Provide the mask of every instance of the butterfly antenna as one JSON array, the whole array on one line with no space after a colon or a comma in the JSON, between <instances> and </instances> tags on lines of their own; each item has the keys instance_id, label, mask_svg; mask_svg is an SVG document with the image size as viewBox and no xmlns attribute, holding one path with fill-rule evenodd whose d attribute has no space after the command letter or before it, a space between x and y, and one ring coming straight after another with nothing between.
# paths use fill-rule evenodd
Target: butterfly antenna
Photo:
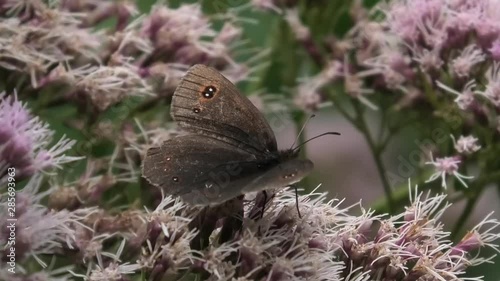
<instances>
[{"instance_id":1,"label":"butterfly antenna","mask_svg":"<svg viewBox=\"0 0 500 281\"><path fill-rule=\"evenodd\" d=\"M311 119L315 117L315 114L311 114L307 120L305 122L299 132L295 140L291 146L290 148L291 150L298 141L306 126L308 124Z\"/></svg>"},{"instance_id":2,"label":"butterfly antenna","mask_svg":"<svg viewBox=\"0 0 500 281\"><path fill-rule=\"evenodd\" d=\"M294 148L292 150L294 151L300 148L300 147L313 140L321 137L327 135L341 135L340 133L336 132L326 132L311 138L305 141Z\"/></svg>"}]
</instances>

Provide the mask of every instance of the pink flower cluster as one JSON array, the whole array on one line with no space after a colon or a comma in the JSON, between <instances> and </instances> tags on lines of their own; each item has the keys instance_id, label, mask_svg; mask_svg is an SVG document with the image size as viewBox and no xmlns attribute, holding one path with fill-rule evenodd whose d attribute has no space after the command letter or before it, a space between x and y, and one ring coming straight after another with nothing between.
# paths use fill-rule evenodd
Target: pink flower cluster
<instances>
[{"instance_id":1,"label":"pink flower cluster","mask_svg":"<svg viewBox=\"0 0 500 281\"><path fill-rule=\"evenodd\" d=\"M18 177L28 177L42 171L46 172L53 168L61 168L62 164L81 159L78 157L73 157L63 154L75 144L75 141L70 140L63 136L56 144L52 143L54 132L50 130L48 125L40 120L38 117L33 117L25 105L18 101L16 93L7 97L4 92L0 96L0 176L0 183L4 182L5 173L8 168L15 168Z\"/></svg>"}]
</instances>

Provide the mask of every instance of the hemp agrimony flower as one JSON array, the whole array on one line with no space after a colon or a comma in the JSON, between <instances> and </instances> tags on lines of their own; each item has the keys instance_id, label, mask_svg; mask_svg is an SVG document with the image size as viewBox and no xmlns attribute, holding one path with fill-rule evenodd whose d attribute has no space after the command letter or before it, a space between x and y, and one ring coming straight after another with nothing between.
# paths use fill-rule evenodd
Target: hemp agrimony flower
<instances>
[{"instance_id":1,"label":"hemp agrimony flower","mask_svg":"<svg viewBox=\"0 0 500 281\"><path fill-rule=\"evenodd\" d=\"M458 140L454 140L456 139L452 136L451 137L453 141L454 145L454 146L458 153L469 155L481 149L481 147L478 143L478 139L475 137L470 135L468 136L460 136Z\"/></svg>"},{"instance_id":2,"label":"hemp agrimony flower","mask_svg":"<svg viewBox=\"0 0 500 281\"><path fill-rule=\"evenodd\" d=\"M4 93L0 93L0 176L0 183L5 181L4 175L7 168L12 167L16 169L16 173L18 177L28 177L42 171L47 172L54 168L62 168L62 165L82 158L78 157L67 156L65 152L70 149L76 142L68 139L64 136L55 144L52 143L54 132L50 130L48 125L42 121L37 117L33 117L25 105L19 101L16 94L8 96Z\"/></svg>"},{"instance_id":3,"label":"hemp agrimony flower","mask_svg":"<svg viewBox=\"0 0 500 281\"><path fill-rule=\"evenodd\" d=\"M80 209L73 211L63 210L57 211L51 210L41 204L41 200L50 193L51 190L43 192L40 191L42 176L38 174L32 177L22 191L17 192L16 197L15 220L16 218L16 236L15 245L17 262L21 263L29 258L32 258L45 267L46 263L41 259L40 255L47 254L54 254L60 251L64 248L71 248L76 239L76 227L83 226L82 222L85 217L93 212L91 209ZM9 235L7 225L12 222L6 214L8 213L5 194L2 194L2 200L0 206L2 215L0 219L0 226L2 226L2 231L0 231L0 244L5 245Z\"/></svg>"},{"instance_id":4,"label":"hemp agrimony flower","mask_svg":"<svg viewBox=\"0 0 500 281\"><path fill-rule=\"evenodd\" d=\"M230 281L263 280L354 280L483 280L467 271L472 267L496 261L482 250L499 253L500 223L491 211L467 231L473 207L488 187L499 188L498 160L500 136L500 0L461 0L315 1L277 0L176 2L160 1L148 8L145 1L58 0L0 0L0 191L0 245L4 246L15 233L16 273L4 262L11 248L1 248L0 280L25 281L226 280ZM341 131L343 141L330 143L364 152L337 165L326 144L308 143L299 153L318 152L334 166L333 183L322 177L323 185L311 191L309 178L297 184L299 193L289 186L243 195L213 207L188 206L179 197L167 196L141 178L141 166L147 150L173 137L188 134L175 126L169 111L172 96L189 66L202 63L218 70L248 95L254 105L266 114L280 142L291 124L298 130L312 111L321 115L323 127L344 122L341 128L320 129ZM355 187L344 184L362 160L368 181ZM330 195L349 188L362 203L348 204ZM385 196L368 206L365 189L382 189ZM457 202L467 205L451 228L446 211L457 212ZM16 220L15 231L9 231L9 211ZM15 183L15 191L4 192L5 182ZM404 184L407 178L417 182L420 188ZM367 147L353 147L362 142L353 138L364 138ZM7 169L14 168L17 174L9 179ZM223 128L237 133L240 128ZM449 196L439 193L440 185ZM219 108L227 112L239 108ZM10 210L15 199L15 214ZM479 204L483 211L490 206Z\"/></svg>"},{"instance_id":5,"label":"hemp agrimony flower","mask_svg":"<svg viewBox=\"0 0 500 281\"><path fill-rule=\"evenodd\" d=\"M440 178L441 180L441 185L443 188L447 188L446 177L447 175L451 175L455 177L463 186L468 187L464 180L465 179L471 179L475 177L471 176L467 176L463 175L458 172L459 166L462 162L459 157L447 157L431 159L431 161L425 163L434 166L435 172L436 173L432 174L426 182L430 182Z\"/></svg>"}]
</instances>

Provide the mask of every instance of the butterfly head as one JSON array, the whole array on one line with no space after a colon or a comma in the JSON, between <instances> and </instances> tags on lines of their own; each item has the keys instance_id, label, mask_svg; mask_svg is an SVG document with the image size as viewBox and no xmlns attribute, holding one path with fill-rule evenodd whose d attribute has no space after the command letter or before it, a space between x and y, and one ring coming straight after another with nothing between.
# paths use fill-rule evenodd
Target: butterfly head
<instances>
[{"instance_id":1,"label":"butterfly head","mask_svg":"<svg viewBox=\"0 0 500 281\"><path fill-rule=\"evenodd\" d=\"M283 182L282 186L286 186L295 183L299 181L306 176L312 171L314 166L313 162L308 159L299 159L296 157L290 158L286 160L279 165L280 180Z\"/></svg>"},{"instance_id":2,"label":"butterfly head","mask_svg":"<svg viewBox=\"0 0 500 281\"><path fill-rule=\"evenodd\" d=\"M292 159L298 158L300 151L300 149L287 149L279 152L279 159L280 161L284 161Z\"/></svg>"}]
</instances>

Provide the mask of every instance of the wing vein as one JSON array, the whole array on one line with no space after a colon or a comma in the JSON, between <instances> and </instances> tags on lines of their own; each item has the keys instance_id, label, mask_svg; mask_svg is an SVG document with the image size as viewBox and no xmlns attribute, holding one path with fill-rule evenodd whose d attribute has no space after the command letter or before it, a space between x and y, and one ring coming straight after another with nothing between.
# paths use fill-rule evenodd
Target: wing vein
<instances>
[{"instance_id":1,"label":"wing vein","mask_svg":"<svg viewBox=\"0 0 500 281\"><path fill-rule=\"evenodd\" d=\"M177 105L174 107L184 109L190 111L193 109L191 108L178 105ZM191 119L193 120L197 120L199 119L193 118Z\"/></svg>"},{"instance_id":2,"label":"wing vein","mask_svg":"<svg viewBox=\"0 0 500 281\"><path fill-rule=\"evenodd\" d=\"M201 83L199 83L195 81L184 78L184 81L188 82L201 86L207 86Z\"/></svg>"},{"instance_id":3,"label":"wing vein","mask_svg":"<svg viewBox=\"0 0 500 281\"><path fill-rule=\"evenodd\" d=\"M237 148L242 149L248 152L253 153L234 144L235 143L240 143L262 154L266 154L264 150L253 145L245 140L244 142L240 139L219 133L217 131L211 130L201 126L190 124L190 126L198 130L210 133L210 134L221 137L219 138L214 138L218 140L225 139L229 139L234 141L234 143L227 143ZM196 119L189 116L176 114L176 118L178 122L183 122L181 121L187 122L186 120L206 121L210 124L221 127L228 127L234 130L243 134L248 138L248 134L240 129L230 125L218 123L219 122L213 122L212 120L204 118L200 119Z\"/></svg>"},{"instance_id":4,"label":"wing vein","mask_svg":"<svg viewBox=\"0 0 500 281\"><path fill-rule=\"evenodd\" d=\"M177 93L175 93L175 97L179 97L191 100L197 100L197 99L187 96L182 95Z\"/></svg>"}]
</instances>

